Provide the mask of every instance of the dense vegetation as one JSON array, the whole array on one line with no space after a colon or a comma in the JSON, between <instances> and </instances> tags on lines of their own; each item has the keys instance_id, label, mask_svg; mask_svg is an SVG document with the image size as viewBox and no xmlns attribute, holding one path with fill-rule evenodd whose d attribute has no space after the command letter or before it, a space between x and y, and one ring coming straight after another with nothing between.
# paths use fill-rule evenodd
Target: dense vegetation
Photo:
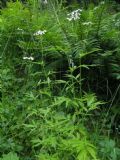
<instances>
[{"instance_id":1,"label":"dense vegetation","mask_svg":"<svg viewBox=\"0 0 120 160\"><path fill-rule=\"evenodd\" d=\"M7 3L6 7L1 9L0 14L0 60L1 64L0 73L0 91L1 95L0 108L0 160L120 160L120 70L120 6L114 2L101 2L96 4L90 3L84 6L84 3L78 4L73 4L68 6L62 1L53 0L43 1L29 0L23 3L19 1Z\"/></svg>"}]
</instances>

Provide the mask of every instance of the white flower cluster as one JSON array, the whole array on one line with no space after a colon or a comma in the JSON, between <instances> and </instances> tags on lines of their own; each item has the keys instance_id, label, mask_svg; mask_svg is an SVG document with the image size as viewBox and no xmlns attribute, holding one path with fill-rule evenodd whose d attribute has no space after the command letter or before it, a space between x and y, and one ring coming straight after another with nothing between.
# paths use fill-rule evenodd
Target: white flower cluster
<instances>
[{"instance_id":1,"label":"white flower cluster","mask_svg":"<svg viewBox=\"0 0 120 160\"><path fill-rule=\"evenodd\" d=\"M66 14L70 17L66 18L70 21L80 19L80 17L82 10L81 9L77 9L77 10L70 12L72 13Z\"/></svg>"},{"instance_id":2,"label":"white flower cluster","mask_svg":"<svg viewBox=\"0 0 120 160\"><path fill-rule=\"evenodd\" d=\"M35 34L34 32L34 36L37 36L45 34L47 31L45 30L41 31L43 30L38 30Z\"/></svg>"},{"instance_id":3,"label":"white flower cluster","mask_svg":"<svg viewBox=\"0 0 120 160\"><path fill-rule=\"evenodd\" d=\"M88 26L92 25L94 23L90 22L84 22L83 25Z\"/></svg>"},{"instance_id":4,"label":"white flower cluster","mask_svg":"<svg viewBox=\"0 0 120 160\"><path fill-rule=\"evenodd\" d=\"M24 60L29 60L33 61L34 59L35 58L31 56L29 57L23 57Z\"/></svg>"}]
</instances>

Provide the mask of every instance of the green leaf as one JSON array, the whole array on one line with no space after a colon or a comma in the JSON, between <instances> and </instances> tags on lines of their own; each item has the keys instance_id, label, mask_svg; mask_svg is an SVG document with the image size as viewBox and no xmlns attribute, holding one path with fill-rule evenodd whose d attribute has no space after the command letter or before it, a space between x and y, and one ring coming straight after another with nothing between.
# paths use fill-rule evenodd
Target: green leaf
<instances>
[{"instance_id":1,"label":"green leaf","mask_svg":"<svg viewBox=\"0 0 120 160\"><path fill-rule=\"evenodd\" d=\"M11 153L5 154L2 156L4 157L0 159L1 160L19 160L19 159L16 153L15 153L9 152Z\"/></svg>"}]
</instances>

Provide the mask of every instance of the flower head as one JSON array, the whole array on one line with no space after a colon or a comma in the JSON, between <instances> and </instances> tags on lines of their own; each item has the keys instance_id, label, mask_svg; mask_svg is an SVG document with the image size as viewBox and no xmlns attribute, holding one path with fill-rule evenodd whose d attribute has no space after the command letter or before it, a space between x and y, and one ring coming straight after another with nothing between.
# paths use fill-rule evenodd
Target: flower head
<instances>
[{"instance_id":1,"label":"flower head","mask_svg":"<svg viewBox=\"0 0 120 160\"><path fill-rule=\"evenodd\" d=\"M78 9L73 11L70 13L66 15L70 16L66 18L70 21L80 19L80 17L82 10L80 9Z\"/></svg>"},{"instance_id":2,"label":"flower head","mask_svg":"<svg viewBox=\"0 0 120 160\"><path fill-rule=\"evenodd\" d=\"M34 32L34 36L37 36L45 34L47 31L45 30L41 31L43 30L38 30L35 34Z\"/></svg>"},{"instance_id":3,"label":"flower head","mask_svg":"<svg viewBox=\"0 0 120 160\"><path fill-rule=\"evenodd\" d=\"M31 56L29 57L23 57L24 60L29 60L33 61L34 59L35 58Z\"/></svg>"}]
</instances>

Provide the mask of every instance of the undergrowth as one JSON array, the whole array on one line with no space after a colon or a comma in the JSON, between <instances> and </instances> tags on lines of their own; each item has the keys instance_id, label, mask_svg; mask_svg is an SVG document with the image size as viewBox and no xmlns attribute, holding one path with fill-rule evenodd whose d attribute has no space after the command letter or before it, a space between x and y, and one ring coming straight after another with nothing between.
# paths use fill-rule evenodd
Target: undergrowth
<instances>
[{"instance_id":1,"label":"undergrowth","mask_svg":"<svg viewBox=\"0 0 120 160\"><path fill-rule=\"evenodd\" d=\"M23 3L19 1L7 3L6 7L1 9L0 14L0 62L1 60L0 87L1 98L0 107L0 150L1 160L120 160L120 130L119 119L120 111L119 107L120 101L120 22L120 13L119 8L115 3L101 2L96 6L92 3L87 6L77 4L72 6L66 6L61 0L60 2L51 0L47 1L41 1L29 0Z\"/></svg>"}]
</instances>

